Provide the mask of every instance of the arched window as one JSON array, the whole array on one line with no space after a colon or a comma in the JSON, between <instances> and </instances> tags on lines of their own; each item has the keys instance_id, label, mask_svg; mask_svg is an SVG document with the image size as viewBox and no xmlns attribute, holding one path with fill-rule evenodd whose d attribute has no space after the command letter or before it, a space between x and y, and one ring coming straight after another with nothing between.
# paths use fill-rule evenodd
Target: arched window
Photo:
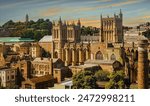
<instances>
[{"instance_id":1,"label":"arched window","mask_svg":"<svg viewBox=\"0 0 150 106\"><path fill-rule=\"evenodd\" d=\"M113 54L112 54L110 59L112 60L116 60L116 56Z\"/></svg>"},{"instance_id":2,"label":"arched window","mask_svg":"<svg viewBox=\"0 0 150 106\"><path fill-rule=\"evenodd\" d=\"M58 58L58 53L56 51L54 54L54 58Z\"/></svg>"},{"instance_id":3,"label":"arched window","mask_svg":"<svg viewBox=\"0 0 150 106\"><path fill-rule=\"evenodd\" d=\"M102 55L101 51L98 51L96 54L96 59L99 60L103 60L103 53Z\"/></svg>"}]
</instances>

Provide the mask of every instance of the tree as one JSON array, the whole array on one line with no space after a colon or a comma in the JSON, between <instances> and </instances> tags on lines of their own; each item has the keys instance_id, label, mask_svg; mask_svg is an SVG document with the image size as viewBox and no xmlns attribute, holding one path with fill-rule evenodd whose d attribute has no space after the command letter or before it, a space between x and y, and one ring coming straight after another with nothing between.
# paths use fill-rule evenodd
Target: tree
<instances>
[{"instance_id":1,"label":"tree","mask_svg":"<svg viewBox=\"0 0 150 106\"><path fill-rule=\"evenodd\" d=\"M4 24L3 27L6 28L14 28L15 23L11 20L10 20Z\"/></svg>"},{"instance_id":2,"label":"tree","mask_svg":"<svg viewBox=\"0 0 150 106\"><path fill-rule=\"evenodd\" d=\"M73 89L95 89L99 87L97 85L96 82L97 81L95 76L94 76L93 72L89 71L83 71L77 74L73 77Z\"/></svg>"},{"instance_id":3,"label":"tree","mask_svg":"<svg viewBox=\"0 0 150 106\"><path fill-rule=\"evenodd\" d=\"M95 74L95 78L96 76L97 81L109 81L108 74L109 76L109 72L101 70L97 71Z\"/></svg>"},{"instance_id":4,"label":"tree","mask_svg":"<svg viewBox=\"0 0 150 106\"><path fill-rule=\"evenodd\" d=\"M124 81L125 75L123 71L121 70L119 71L113 72L108 76L110 80L109 81L106 85L105 88L110 89L121 89L125 88L125 84Z\"/></svg>"}]
</instances>

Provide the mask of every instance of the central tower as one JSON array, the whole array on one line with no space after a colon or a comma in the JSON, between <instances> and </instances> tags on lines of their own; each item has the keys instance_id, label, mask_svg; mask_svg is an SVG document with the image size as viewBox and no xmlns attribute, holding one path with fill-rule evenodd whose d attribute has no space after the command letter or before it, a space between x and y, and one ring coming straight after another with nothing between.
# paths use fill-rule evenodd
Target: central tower
<instances>
[{"instance_id":1,"label":"central tower","mask_svg":"<svg viewBox=\"0 0 150 106\"><path fill-rule=\"evenodd\" d=\"M100 30L101 28L100 35L100 42L106 42L110 43L111 41L111 43L116 42L123 42L123 15L121 11L121 9L119 15L114 14L114 17L109 17L109 16L105 18L102 17L102 14L101 16L101 20L100 18L101 22L101 26L100 24L101 27Z\"/></svg>"}]
</instances>

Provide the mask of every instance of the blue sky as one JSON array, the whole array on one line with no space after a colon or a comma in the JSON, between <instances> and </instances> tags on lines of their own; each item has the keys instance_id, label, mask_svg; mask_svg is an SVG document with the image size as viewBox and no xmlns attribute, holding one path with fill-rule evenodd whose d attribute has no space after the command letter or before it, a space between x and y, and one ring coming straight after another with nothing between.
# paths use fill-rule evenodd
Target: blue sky
<instances>
[{"instance_id":1,"label":"blue sky","mask_svg":"<svg viewBox=\"0 0 150 106\"><path fill-rule=\"evenodd\" d=\"M81 23L86 26L94 26L99 27L100 22L99 18L101 13L104 16L113 16L114 13L118 14L121 8L124 16L124 25L132 26L145 22L150 21L150 11L149 13L150 7L150 0L0 0L0 25L4 24L6 22L11 19L11 20L18 21L24 21L25 19L25 15L28 14L30 19L35 20L41 18L53 20L57 20L61 15L62 19L63 20L67 20L69 21L81 19Z\"/></svg>"}]
</instances>

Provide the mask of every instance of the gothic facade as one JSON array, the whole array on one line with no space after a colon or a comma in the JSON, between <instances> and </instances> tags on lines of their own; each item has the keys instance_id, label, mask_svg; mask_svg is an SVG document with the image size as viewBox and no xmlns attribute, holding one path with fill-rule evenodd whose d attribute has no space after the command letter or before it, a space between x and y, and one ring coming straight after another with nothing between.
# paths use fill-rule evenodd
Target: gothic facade
<instances>
[{"instance_id":1,"label":"gothic facade","mask_svg":"<svg viewBox=\"0 0 150 106\"><path fill-rule=\"evenodd\" d=\"M101 25L100 38L100 42L109 42L107 43L112 42L110 43L117 42L122 42L123 40L123 15L121 11L121 9L119 15L114 14L114 17L110 17L108 16L107 18L103 18L101 14Z\"/></svg>"},{"instance_id":2,"label":"gothic facade","mask_svg":"<svg viewBox=\"0 0 150 106\"><path fill-rule=\"evenodd\" d=\"M58 22L58 23L53 22L52 37L53 41L52 42L52 58L58 58L62 59L65 63L66 66L71 65L83 64L83 63L86 59L90 59L90 45L86 43L82 43L80 42L81 28L81 24L79 19L76 26L74 22L73 22L70 24L69 24L65 22L63 23L61 19L61 17Z\"/></svg>"}]
</instances>

